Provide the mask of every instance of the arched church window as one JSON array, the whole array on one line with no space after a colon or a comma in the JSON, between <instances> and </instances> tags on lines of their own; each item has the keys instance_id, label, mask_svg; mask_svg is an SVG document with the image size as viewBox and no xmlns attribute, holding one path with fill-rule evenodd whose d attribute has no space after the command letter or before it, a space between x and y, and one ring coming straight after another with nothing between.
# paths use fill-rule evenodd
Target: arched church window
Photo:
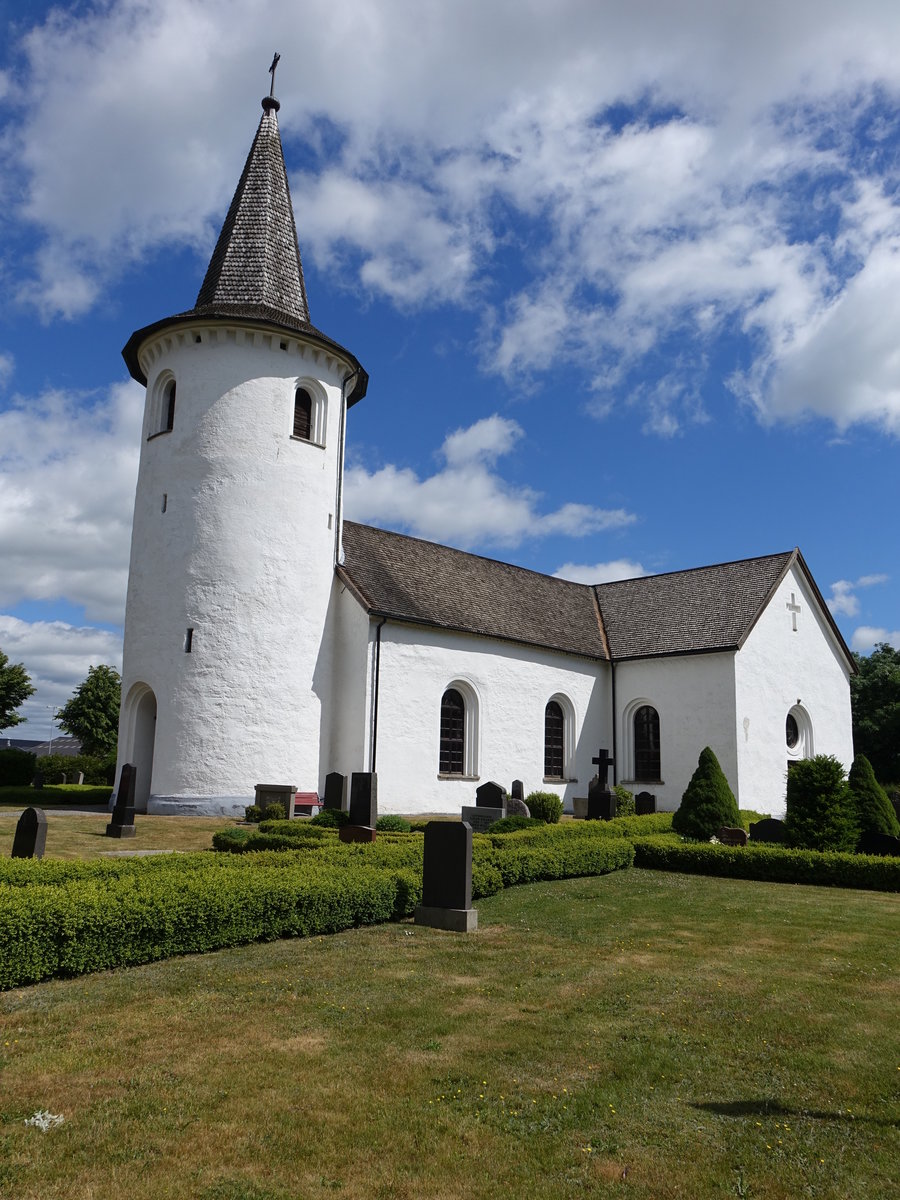
<instances>
[{"instance_id":1,"label":"arched church window","mask_svg":"<svg viewBox=\"0 0 900 1200\"><path fill-rule=\"evenodd\" d=\"M788 748L792 750L796 749L800 740L800 732L798 723L796 717L790 712L786 718L786 743Z\"/></svg>"},{"instance_id":2,"label":"arched church window","mask_svg":"<svg viewBox=\"0 0 900 1200\"><path fill-rule=\"evenodd\" d=\"M552 700L545 707L544 772L545 778L555 778L562 779L564 775L564 744L565 724L563 710L560 704Z\"/></svg>"},{"instance_id":3,"label":"arched church window","mask_svg":"<svg viewBox=\"0 0 900 1200\"><path fill-rule=\"evenodd\" d=\"M634 714L634 758L635 768L634 775L635 781L657 781L661 780L660 728L659 717L656 709L648 705L642 705Z\"/></svg>"},{"instance_id":4,"label":"arched church window","mask_svg":"<svg viewBox=\"0 0 900 1200\"><path fill-rule=\"evenodd\" d=\"M455 689L448 689L443 695L441 705L440 736L440 753L439 770L440 774L463 774L465 762L465 702L460 692Z\"/></svg>"},{"instance_id":5,"label":"arched church window","mask_svg":"<svg viewBox=\"0 0 900 1200\"><path fill-rule=\"evenodd\" d=\"M304 388L300 387L296 389L295 395L292 433L294 437L306 440L311 439L313 403L310 393Z\"/></svg>"}]
</instances>

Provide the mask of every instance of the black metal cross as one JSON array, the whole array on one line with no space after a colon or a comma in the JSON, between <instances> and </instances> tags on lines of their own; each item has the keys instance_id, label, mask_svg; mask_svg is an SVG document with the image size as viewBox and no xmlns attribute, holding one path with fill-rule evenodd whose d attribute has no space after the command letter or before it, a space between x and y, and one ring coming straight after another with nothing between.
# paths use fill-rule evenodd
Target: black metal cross
<instances>
[{"instance_id":1,"label":"black metal cross","mask_svg":"<svg viewBox=\"0 0 900 1200\"><path fill-rule=\"evenodd\" d=\"M276 52L274 55L269 71L272 77L270 93L270 97L274 97L274 87L275 71L280 60L280 54Z\"/></svg>"},{"instance_id":2,"label":"black metal cross","mask_svg":"<svg viewBox=\"0 0 900 1200\"><path fill-rule=\"evenodd\" d=\"M598 776L605 787L607 783L607 774L608 768L612 765L614 760L610 757L606 748L601 748L597 757L592 758L592 763L598 767Z\"/></svg>"}]
</instances>

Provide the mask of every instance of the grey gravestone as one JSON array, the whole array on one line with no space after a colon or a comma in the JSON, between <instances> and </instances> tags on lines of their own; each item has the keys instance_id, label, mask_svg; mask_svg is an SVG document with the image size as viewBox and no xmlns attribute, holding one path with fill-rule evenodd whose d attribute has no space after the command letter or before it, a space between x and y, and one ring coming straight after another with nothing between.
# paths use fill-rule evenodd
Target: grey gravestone
<instances>
[{"instance_id":1,"label":"grey gravestone","mask_svg":"<svg viewBox=\"0 0 900 1200\"><path fill-rule=\"evenodd\" d=\"M900 857L900 837L874 832L862 834L857 847L857 853L863 854Z\"/></svg>"},{"instance_id":2,"label":"grey gravestone","mask_svg":"<svg viewBox=\"0 0 900 1200\"><path fill-rule=\"evenodd\" d=\"M342 811L346 810L346 777L338 772L332 772L327 775L325 780L324 803L324 808Z\"/></svg>"},{"instance_id":3,"label":"grey gravestone","mask_svg":"<svg viewBox=\"0 0 900 1200\"><path fill-rule=\"evenodd\" d=\"M748 834L743 828L729 827L721 827L717 832L716 836L721 844L729 846L746 846L748 841Z\"/></svg>"},{"instance_id":4,"label":"grey gravestone","mask_svg":"<svg viewBox=\"0 0 900 1200\"><path fill-rule=\"evenodd\" d=\"M588 808L588 797L573 797L573 817L577 820L582 820L587 818Z\"/></svg>"},{"instance_id":5,"label":"grey gravestone","mask_svg":"<svg viewBox=\"0 0 900 1200\"><path fill-rule=\"evenodd\" d=\"M749 825L749 837L750 841L765 843L782 844L786 843L786 829L784 821L768 817Z\"/></svg>"},{"instance_id":6,"label":"grey gravestone","mask_svg":"<svg viewBox=\"0 0 900 1200\"><path fill-rule=\"evenodd\" d=\"M347 824L339 827L338 833L340 842L351 843L372 843L376 841L376 829L372 827Z\"/></svg>"},{"instance_id":7,"label":"grey gravestone","mask_svg":"<svg viewBox=\"0 0 900 1200\"><path fill-rule=\"evenodd\" d=\"M369 827L374 828L377 821L377 774L373 772L353 772L351 778L349 810L349 824L354 826Z\"/></svg>"},{"instance_id":8,"label":"grey gravestone","mask_svg":"<svg viewBox=\"0 0 900 1200\"><path fill-rule=\"evenodd\" d=\"M67 782L67 776L65 772L60 772L57 776L54 781L56 785L65 785Z\"/></svg>"},{"instance_id":9,"label":"grey gravestone","mask_svg":"<svg viewBox=\"0 0 900 1200\"><path fill-rule=\"evenodd\" d=\"M507 799L506 808L506 816L520 816L531 817L530 810L524 800L517 796L513 795Z\"/></svg>"},{"instance_id":10,"label":"grey gravestone","mask_svg":"<svg viewBox=\"0 0 900 1200\"><path fill-rule=\"evenodd\" d=\"M613 819L617 814L617 798L609 787L607 780L607 769L613 762L605 748L601 748L597 757L592 759L592 763L598 767L598 774L591 780L589 787L587 813L587 819L592 820L598 819L605 820Z\"/></svg>"},{"instance_id":11,"label":"grey gravestone","mask_svg":"<svg viewBox=\"0 0 900 1200\"><path fill-rule=\"evenodd\" d=\"M293 815L294 796L297 788L293 785L279 784L256 784L255 789L255 804L265 813L269 805L275 803L282 805L284 809L286 818L290 819Z\"/></svg>"},{"instance_id":12,"label":"grey gravestone","mask_svg":"<svg viewBox=\"0 0 900 1200\"><path fill-rule=\"evenodd\" d=\"M461 818L464 823L468 823L472 830L477 833L486 833L493 824L508 815L507 808L492 808L472 806L463 806L461 810Z\"/></svg>"},{"instance_id":13,"label":"grey gravestone","mask_svg":"<svg viewBox=\"0 0 900 1200\"><path fill-rule=\"evenodd\" d=\"M80 771L75 774L74 783L78 785L84 785L84 773Z\"/></svg>"},{"instance_id":14,"label":"grey gravestone","mask_svg":"<svg viewBox=\"0 0 900 1200\"><path fill-rule=\"evenodd\" d=\"M121 838L135 837L136 833L134 822L134 801L136 770L134 764L126 763L122 768L117 796L110 823L106 827L106 836Z\"/></svg>"},{"instance_id":15,"label":"grey gravestone","mask_svg":"<svg viewBox=\"0 0 900 1200\"><path fill-rule=\"evenodd\" d=\"M476 806L496 809L504 807L506 802L506 792L502 786L494 781L488 781L476 789Z\"/></svg>"},{"instance_id":16,"label":"grey gravestone","mask_svg":"<svg viewBox=\"0 0 900 1200\"><path fill-rule=\"evenodd\" d=\"M423 881L422 902L415 910L415 924L467 933L477 928L477 912L472 906L472 827L465 822L432 821L426 826L423 851Z\"/></svg>"},{"instance_id":17,"label":"grey gravestone","mask_svg":"<svg viewBox=\"0 0 900 1200\"><path fill-rule=\"evenodd\" d=\"M34 777L32 783L32 787L36 790L42 790L44 786L44 776L42 772L37 772Z\"/></svg>"},{"instance_id":18,"label":"grey gravestone","mask_svg":"<svg viewBox=\"0 0 900 1200\"><path fill-rule=\"evenodd\" d=\"M22 814L16 826L12 851L12 858L42 858L45 848L47 829L47 821L43 810L29 806Z\"/></svg>"},{"instance_id":19,"label":"grey gravestone","mask_svg":"<svg viewBox=\"0 0 900 1200\"><path fill-rule=\"evenodd\" d=\"M645 791L635 794L635 815L650 815L656 813L656 798L654 794Z\"/></svg>"}]
</instances>

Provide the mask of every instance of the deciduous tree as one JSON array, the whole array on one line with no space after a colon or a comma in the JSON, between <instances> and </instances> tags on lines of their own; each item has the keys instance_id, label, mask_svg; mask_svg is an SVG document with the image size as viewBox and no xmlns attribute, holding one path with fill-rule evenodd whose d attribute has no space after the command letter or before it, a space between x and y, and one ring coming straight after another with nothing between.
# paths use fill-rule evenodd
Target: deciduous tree
<instances>
[{"instance_id":1,"label":"deciduous tree","mask_svg":"<svg viewBox=\"0 0 900 1200\"><path fill-rule=\"evenodd\" d=\"M85 754L102 757L111 753L116 748L120 701L121 681L118 671L111 665L90 666L87 678L76 688L74 694L56 714L56 718L61 728L78 739Z\"/></svg>"},{"instance_id":2,"label":"deciduous tree","mask_svg":"<svg viewBox=\"0 0 900 1200\"><path fill-rule=\"evenodd\" d=\"M34 693L35 689L23 665L10 663L7 655L0 651L0 730L10 728L26 720L16 711L27 698Z\"/></svg>"},{"instance_id":3,"label":"deciduous tree","mask_svg":"<svg viewBox=\"0 0 900 1200\"><path fill-rule=\"evenodd\" d=\"M869 656L854 655L859 673L851 679L851 695L854 747L855 754L864 754L871 764L877 779L883 784L900 783L900 651L886 643L880 643Z\"/></svg>"}]
</instances>

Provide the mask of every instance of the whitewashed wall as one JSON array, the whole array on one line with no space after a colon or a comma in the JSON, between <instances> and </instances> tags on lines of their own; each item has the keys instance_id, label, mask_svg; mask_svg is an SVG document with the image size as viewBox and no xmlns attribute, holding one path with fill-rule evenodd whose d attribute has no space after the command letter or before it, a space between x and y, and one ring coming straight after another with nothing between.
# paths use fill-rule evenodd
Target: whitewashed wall
<instances>
[{"instance_id":1,"label":"whitewashed wall","mask_svg":"<svg viewBox=\"0 0 900 1200\"><path fill-rule=\"evenodd\" d=\"M673 811L677 809L704 747L710 746L716 755L733 791L738 794L739 775L734 720L734 653L729 652L621 662L616 665L616 687L618 782L634 792L648 790L656 796L658 810ZM660 715L661 783L652 783L633 780L633 711L643 703L651 704Z\"/></svg>"},{"instance_id":2,"label":"whitewashed wall","mask_svg":"<svg viewBox=\"0 0 900 1200\"><path fill-rule=\"evenodd\" d=\"M787 761L821 753L834 755L849 769L853 756L848 664L801 568L790 570L738 654L736 676L736 703L738 758L741 780L741 806L777 816L783 815ZM801 729L801 743L792 753L786 746L785 721L793 709ZM792 593L800 607L795 632L789 607Z\"/></svg>"},{"instance_id":3,"label":"whitewashed wall","mask_svg":"<svg viewBox=\"0 0 900 1200\"><path fill-rule=\"evenodd\" d=\"M322 695L330 693L332 644L322 639L332 589L342 380L349 366L290 335L199 323L160 334L141 351L149 383L136 499L125 629L120 764L132 756L142 733L128 702L148 686L158 702L149 811L239 812L252 799L254 783L286 783L316 791L320 773L319 750L323 733ZM291 439L295 385L304 381L326 399L324 447ZM178 382L174 429L158 436L157 380L170 371ZM186 628L194 628L192 653L185 653Z\"/></svg>"},{"instance_id":4,"label":"whitewashed wall","mask_svg":"<svg viewBox=\"0 0 900 1200\"><path fill-rule=\"evenodd\" d=\"M521 779L527 791L554 790L571 812L573 795L585 795L592 770L590 762L600 744L610 744L608 666L591 661L461 634L448 633L388 622L382 630L376 759L380 813L458 813L462 806L474 803L476 786L492 779L509 789L513 779ZM460 681L478 697L477 779L439 779L440 700L446 689ZM574 713L573 752L567 784L543 783L544 707L557 693L567 697ZM375 621L370 627L368 719L366 723L364 763L367 769L371 738L371 715ZM348 732L343 743L358 745L358 733Z\"/></svg>"}]
</instances>

